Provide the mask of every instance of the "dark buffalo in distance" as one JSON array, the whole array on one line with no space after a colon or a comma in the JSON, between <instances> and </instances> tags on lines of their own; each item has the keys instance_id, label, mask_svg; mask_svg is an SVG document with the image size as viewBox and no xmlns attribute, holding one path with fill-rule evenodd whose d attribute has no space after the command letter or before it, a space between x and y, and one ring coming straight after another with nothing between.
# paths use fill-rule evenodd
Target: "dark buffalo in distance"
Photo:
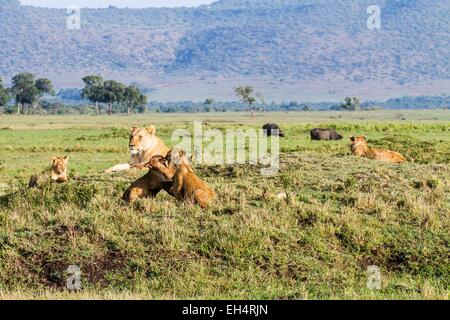
<instances>
[{"instance_id":1,"label":"dark buffalo in distance","mask_svg":"<svg viewBox=\"0 0 450 320\"><path fill-rule=\"evenodd\" d=\"M267 136L275 136L277 135L275 130L278 130L278 135L279 137L283 137L285 136L284 133L280 127L275 123L268 123L263 126L263 130L266 130L267 134Z\"/></svg>"},{"instance_id":2,"label":"dark buffalo in distance","mask_svg":"<svg viewBox=\"0 0 450 320\"><path fill-rule=\"evenodd\" d=\"M333 129L328 129L316 128L312 130L311 131L311 139L314 140L339 140L343 139L343 136L339 134Z\"/></svg>"}]
</instances>

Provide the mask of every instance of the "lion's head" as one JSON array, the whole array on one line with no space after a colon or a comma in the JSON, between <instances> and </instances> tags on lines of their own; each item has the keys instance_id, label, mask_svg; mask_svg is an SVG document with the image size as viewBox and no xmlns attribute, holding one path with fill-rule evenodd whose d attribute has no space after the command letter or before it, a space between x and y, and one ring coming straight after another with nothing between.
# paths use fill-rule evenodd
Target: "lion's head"
<instances>
[{"instance_id":1,"label":"lion's head","mask_svg":"<svg viewBox=\"0 0 450 320\"><path fill-rule=\"evenodd\" d=\"M368 147L366 139L364 136L360 136L358 137L351 137L350 139L351 143L350 144L350 148L352 152L353 155L359 155L359 156L363 154L367 151Z\"/></svg>"},{"instance_id":2,"label":"lion's head","mask_svg":"<svg viewBox=\"0 0 450 320\"><path fill-rule=\"evenodd\" d=\"M130 135L129 144L129 148L132 155L135 155L142 151L148 150L158 143L156 136L156 129L153 125L148 128L133 127Z\"/></svg>"},{"instance_id":3,"label":"lion's head","mask_svg":"<svg viewBox=\"0 0 450 320\"><path fill-rule=\"evenodd\" d=\"M171 149L166 157L166 161L171 164L175 165L177 167L183 165L190 167L194 160L194 156L188 156L186 151L185 151L181 149L174 148L172 149Z\"/></svg>"}]
</instances>

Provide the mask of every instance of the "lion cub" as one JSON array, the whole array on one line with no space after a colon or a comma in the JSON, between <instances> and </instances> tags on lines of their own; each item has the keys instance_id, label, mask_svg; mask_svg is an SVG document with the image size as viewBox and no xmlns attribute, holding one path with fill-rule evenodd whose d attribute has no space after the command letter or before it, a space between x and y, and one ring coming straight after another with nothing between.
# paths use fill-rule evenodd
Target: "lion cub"
<instances>
[{"instance_id":1,"label":"lion cub","mask_svg":"<svg viewBox=\"0 0 450 320\"><path fill-rule=\"evenodd\" d=\"M171 149L165 157L160 155L154 156L149 161L145 166L151 169L155 169L162 173L167 180L172 180L174 176L176 171L175 162L177 161L185 154L184 151L177 149Z\"/></svg>"},{"instance_id":2,"label":"lion cub","mask_svg":"<svg viewBox=\"0 0 450 320\"><path fill-rule=\"evenodd\" d=\"M169 193L181 201L185 201L189 203L195 203L199 205L203 208L206 208L215 197L215 191L211 188L195 174L190 164L190 161L186 155L186 152L181 150L172 150L164 160L166 162L163 166L161 158L154 157L151 162L153 168L160 170L168 178L173 179L172 186Z\"/></svg>"},{"instance_id":3,"label":"lion cub","mask_svg":"<svg viewBox=\"0 0 450 320\"><path fill-rule=\"evenodd\" d=\"M59 183L63 183L68 181L68 174L67 172L69 156L64 157L54 157L50 160L52 160L52 164L50 170L47 170L40 174L32 176L29 182L29 188L39 187L47 183L54 182Z\"/></svg>"},{"instance_id":4,"label":"lion cub","mask_svg":"<svg viewBox=\"0 0 450 320\"><path fill-rule=\"evenodd\" d=\"M385 149L377 148L370 148L367 143L366 139L363 135L358 137L350 137L351 142L350 146L352 155L362 157L366 157L372 159L388 162L397 163L403 163L407 160L400 154L396 152Z\"/></svg>"}]
</instances>

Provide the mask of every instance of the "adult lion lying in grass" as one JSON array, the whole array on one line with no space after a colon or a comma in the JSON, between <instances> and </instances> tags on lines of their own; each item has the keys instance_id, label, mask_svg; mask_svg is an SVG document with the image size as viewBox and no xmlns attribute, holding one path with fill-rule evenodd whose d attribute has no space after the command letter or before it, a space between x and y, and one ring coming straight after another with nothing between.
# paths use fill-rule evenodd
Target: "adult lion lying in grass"
<instances>
[{"instance_id":1,"label":"adult lion lying in grass","mask_svg":"<svg viewBox=\"0 0 450 320\"><path fill-rule=\"evenodd\" d=\"M156 130L155 126L151 126L148 128L133 127L130 135L129 146L131 157L130 162L126 164L120 164L106 170L105 173L111 173L130 170L131 168L144 169L152 157L157 155L166 156L169 150L163 141L156 136Z\"/></svg>"},{"instance_id":2,"label":"adult lion lying in grass","mask_svg":"<svg viewBox=\"0 0 450 320\"><path fill-rule=\"evenodd\" d=\"M370 148L367 143L366 139L363 135L358 137L350 137L351 142L350 146L352 155L362 157L366 157L372 159L388 162L397 163L401 163L406 162L406 159L400 154L396 152L385 149L377 148Z\"/></svg>"},{"instance_id":3,"label":"adult lion lying in grass","mask_svg":"<svg viewBox=\"0 0 450 320\"><path fill-rule=\"evenodd\" d=\"M68 181L68 172L67 174L69 156L63 157L52 157L52 163L51 168L45 171L38 175L33 175L30 179L29 184L29 188L41 187L43 184L54 182L59 183L63 183Z\"/></svg>"}]
</instances>

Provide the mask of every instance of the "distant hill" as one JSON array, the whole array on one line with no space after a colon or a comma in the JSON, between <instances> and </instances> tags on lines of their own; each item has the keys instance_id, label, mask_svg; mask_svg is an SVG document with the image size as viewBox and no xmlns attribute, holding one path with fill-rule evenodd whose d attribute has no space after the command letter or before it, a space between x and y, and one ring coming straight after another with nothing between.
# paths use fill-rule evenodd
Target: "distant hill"
<instances>
[{"instance_id":1,"label":"distant hill","mask_svg":"<svg viewBox=\"0 0 450 320\"><path fill-rule=\"evenodd\" d=\"M126 82L135 82L152 89L151 98L163 100L180 99L204 100L208 95L218 99L232 98L232 87L239 84L251 84L264 93L269 100L339 100L348 95L357 95L364 99L385 99L403 95L434 95L450 92L450 23L450 8L448 0L376 0L382 11L382 30L370 30L366 28L367 7L373 4L373 0L224 0L196 8L146 9L81 9L82 30L68 30L66 26L67 10L21 6L17 0L0 0L0 76L8 80L15 72L28 71L49 77L60 87L75 87L81 85L81 77L87 74L96 73Z\"/></svg>"}]
</instances>

